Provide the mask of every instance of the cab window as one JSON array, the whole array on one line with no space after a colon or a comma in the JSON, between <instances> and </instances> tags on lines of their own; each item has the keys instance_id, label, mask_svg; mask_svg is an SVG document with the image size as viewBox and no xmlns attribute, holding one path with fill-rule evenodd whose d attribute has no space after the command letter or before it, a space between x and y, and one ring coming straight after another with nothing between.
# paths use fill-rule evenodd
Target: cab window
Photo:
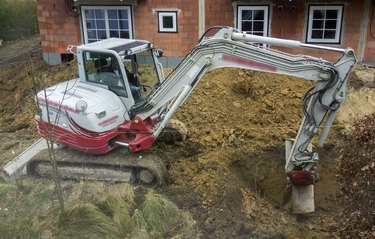
<instances>
[{"instance_id":1,"label":"cab window","mask_svg":"<svg viewBox=\"0 0 375 239\"><path fill-rule=\"evenodd\" d=\"M108 89L112 91L118 95L124 97L128 97L125 86L123 78L121 71L120 64L115 56L108 54L102 53L84 52L83 54L85 71L86 77L86 81L94 83L108 86Z\"/></svg>"},{"instance_id":2,"label":"cab window","mask_svg":"<svg viewBox=\"0 0 375 239\"><path fill-rule=\"evenodd\" d=\"M135 74L139 75L138 80L139 78L139 84L142 89L141 91L142 97L142 98L146 98L159 83L159 80L154 60L151 51L144 51L132 56L134 64L132 65Z\"/></svg>"}]
</instances>

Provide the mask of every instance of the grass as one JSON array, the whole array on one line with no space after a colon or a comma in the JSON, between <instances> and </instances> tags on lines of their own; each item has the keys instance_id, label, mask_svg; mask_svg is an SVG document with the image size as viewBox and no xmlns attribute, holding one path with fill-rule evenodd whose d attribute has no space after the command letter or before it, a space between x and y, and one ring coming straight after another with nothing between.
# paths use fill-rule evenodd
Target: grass
<instances>
[{"instance_id":1,"label":"grass","mask_svg":"<svg viewBox=\"0 0 375 239\"><path fill-rule=\"evenodd\" d=\"M35 238L36 235L32 227L32 218L40 212L47 204L50 205L50 199L52 195L51 189L48 185L44 186L40 184L32 184L21 182L17 185L10 184L3 182L0 185L0 227L0 234L2 238Z\"/></svg>"},{"instance_id":2,"label":"grass","mask_svg":"<svg viewBox=\"0 0 375 239\"><path fill-rule=\"evenodd\" d=\"M160 238L173 228L174 222L178 220L179 210L176 205L160 195L150 192L146 195L145 199L140 208L140 212L145 220L148 226L148 231L153 235Z\"/></svg>"},{"instance_id":3,"label":"grass","mask_svg":"<svg viewBox=\"0 0 375 239\"><path fill-rule=\"evenodd\" d=\"M24 180L16 185L0 182L0 234L2 238L125 238L193 238L196 234L194 222L189 213L181 210L170 200L152 190L140 189L127 184L118 184L112 185L96 182L83 182L77 183L63 182L64 199L66 209L62 214L60 212L54 191L53 183L48 181L28 181Z\"/></svg>"}]
</instances>

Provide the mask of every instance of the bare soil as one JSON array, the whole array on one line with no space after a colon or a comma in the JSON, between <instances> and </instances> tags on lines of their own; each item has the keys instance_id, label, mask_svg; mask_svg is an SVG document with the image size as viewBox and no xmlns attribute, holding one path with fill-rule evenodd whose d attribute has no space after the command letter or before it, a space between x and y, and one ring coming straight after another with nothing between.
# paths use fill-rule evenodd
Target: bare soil
<instances>
[{"instance_id":1,"label":"bare soil","mask_svg":"<svg viewBox=\"0 0 375 239\"><path fill-rule=\"evenodd\" d=\"M336 180L336 171L341 143L345 138L352 122L364 115L375 111L374 67L358 66L350 78L347 99L340 110L325 147L319 150L320 156L319 167L320 181L315 185L316 203L316 212L305 215L295 215L291 213L289 202L290 191L286 183L284 172L284 140L295 136L302 118L301 103L304 94L314 83L293 77L226 68L208 73L191 96L178 111L175 117L185 123L189 129L188 140L173 145L158 143L150 150L164 158L169 170L168 184L158 189L160 193L166 195L182 209L188 210L197 224L199 233L196 238L331 238L331 225L340 208L333 200L338 188ZM40 50L38 44L31 44L33 49L20 47L35 53L30 62L23 62L24 54L10 54L7 61L18 63L8 65L0 61L0 124L1 156L0 165L4 165L34 140L36 136L32 118L34 110L33 101L34 89L72 78L76 69L74 65L48 66L40 60Z\"/></svg>"},{"instance_id":2,"label":"bare soil","mask_svg":"<svg viewBox=\"0 0 375 239\"><path fill-rule=\"evenodd\" d=\"M31 59L35 59L41 56L40 44L37 38L29 38L31 39L12 41L13 42L8 42L2 46L0 46L1 57L0 62L0 69L7 68L11 66L15 66L16 67L23 64Z\"/></svg>"}]
</instances>

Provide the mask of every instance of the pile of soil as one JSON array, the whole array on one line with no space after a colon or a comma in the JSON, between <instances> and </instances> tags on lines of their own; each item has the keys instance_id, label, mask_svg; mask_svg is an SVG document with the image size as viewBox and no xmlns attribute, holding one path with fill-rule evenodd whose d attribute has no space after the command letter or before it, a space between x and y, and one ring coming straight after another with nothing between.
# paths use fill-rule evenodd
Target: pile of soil
<instances>
[{"instance_id":1,"label":"pile of soil","mask_svg":"<svg viewBox=\"0 0 375 239\"><path fill-rule=\"evenodd\" d=\"M336 231L340 238L375 238L375 186L374 182L375 174L375 112L355 122L354 129L347 140L341 154L338 174L337 178L340 184L338 196L338 202L343 206L343 210L337 218Z\"/></svg>"},{"instance_id":2,"label":"pile of soil","mask_svg":"<svg viewBox=\"0 0 375 239\"><path fill-rule=\"evenodd\" d=\"M164 159L169 169L169 183L157 191L166 195L181 208L188 210L196 221L200 234L196 237L209 238L327 238L332 232L331 225L340 208L333 198L339 188L335 178L341 140L346 138L352 122L369 111L375 112L374 100L375 92L373 86L374 68L358 67L351 76L347 100L341 108L325 147L319 150L320 158L318 169L320 180L315 189L316 212L306 215L293 215L290 210L289 199L290 191L286 183L284 171L285 160L284 140L295 137L303 116L301 106L303 96L307 90L313 86L313 82L293 77L228 68L213 71L207 74L184 105L176 113L175 118L185 123L189 130L187 140L173 145L158 143L148 151L159 154ZM20 148L23 136L36 133L32 121L34 109L33 102L34 88L38 89L56 82L73 78L76 68L73 63L69 66L62 64L54 67L48 66L38 58L33 58L32 62L10 66L0 70L0 93L1 101L0 128L4 133L0 134L0 138L16 142L0 149L7 152ZM365 108L358 107L365 104Z\"/></svg>"},{"instance_id":3,"label":"pile of soil","mask_svg":"<svg viewBox=\"0 0 375 239\"><path fill-rule=\"evenodd\" d=\"M345 126L346 132L352 131L352 127L354 122L375 111L375 67L371 66L363 65L357 65L352 72L348 83L347 98L342 105L337 115L337 120L341 122Z\"/></svg>"},{"instance_id":4,"label":"pile of soil","mask_svg":"<svg viewBox=\"0 0 375 239\"><path fill-rule=\"evenodd\" d=\"M37 38L13 42L0 49L0 54L4 56L0 62L0 116L0 132L14 132L23 129L34 129L33 116L36 110L34 98L36 92L47 86L53 85L56 83L72 79L76 71L75 62L62 64L55 66L51 66L42 60L42 55L40 46Z\"/></svg>"},{"instance_id":5,"label":"pile of soil","mask_svg":"<svg viewBox=\"0 0 375 239\"><path fill-rule=\"evenodd\" d=\"M337 210L332 198L337 188L334 177L335 164L329 162L338 157L336 152L327 153L336 143L331 141L329 148L321 150L321 161L324 165L321 170L322 180L316 187L316 199L317 209L316 213L302 217L291 214L289 200L290 193L286 181L284 171L285 162L284 141L295 136L303 116L301 109L301 104L304 94L314 83L293 77L228 68L214 71L206 75L196 90L176 114L176 118L184 122L189 130L189 136L187 141L176 146L160 145L155 150L170 162L171 183L166 190L179 204L191 209L201 223L201 230L207 236L218 238L226 237L247 238L251 235L256 238L302 238L311 238L329 236L326 228L332 221L330 214ZM336 123L335 128L344 129Z\"/></svg>"}]
</instances>

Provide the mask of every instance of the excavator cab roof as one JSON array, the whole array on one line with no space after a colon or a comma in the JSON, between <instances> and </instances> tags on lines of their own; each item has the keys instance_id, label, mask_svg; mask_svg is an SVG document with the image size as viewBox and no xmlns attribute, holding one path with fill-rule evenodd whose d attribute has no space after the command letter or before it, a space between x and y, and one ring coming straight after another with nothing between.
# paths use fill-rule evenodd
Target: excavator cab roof
<instances>
[{"instance_id":1,"label":"excavator cab roof","mask_svg":"<svg viewBox=\"0 0 375 239\"><path fill-rule=\"evenodd\" d=\"M126 39L118 38L110 38L104 40L87 44L79 46L78 48L82 50L88 51L107 50L111 50L115 51L120 55L131 55L141 51L144 51L153 48L153 44L147 41L143 40Z\"/></svg>"}]
</instances>

